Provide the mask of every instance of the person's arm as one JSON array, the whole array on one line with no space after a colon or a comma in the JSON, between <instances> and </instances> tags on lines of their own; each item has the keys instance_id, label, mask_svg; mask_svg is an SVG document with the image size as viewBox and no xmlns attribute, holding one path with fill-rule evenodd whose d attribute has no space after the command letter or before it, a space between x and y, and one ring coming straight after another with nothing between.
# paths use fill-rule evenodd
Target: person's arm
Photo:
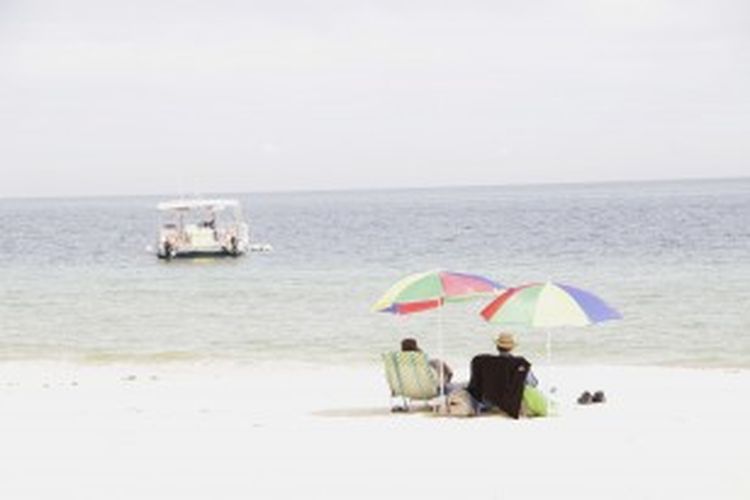
<instances>
[{"instance_id":1,"label":"person's arm","mask_svg":"<svg viewBox=\"0 0 750 500\"><path fill-rule=\"evenodd\" d=\"M530 386L533 387L537 387L538 385L538 380L534 374L533 373L531 369L530 368L527 374L525 383Z\"/></svg>"},{"instance_id":2,"label":"person's arm","mask_svg":"<svg viewBox=\"0 0 750 500\"><path fill-rule=\"evenodd\" d=\"M445 382L450 383L452 379L453 375L453 372L451 368L446 363L441 360L440 362L443 366Z\"/></svg>"},{"instance_id":3,"label":"person's arm","mask_svg":"<svg viewBox=\"0 0 750 500\"><path fill-rule=\"evenodd\" d=\"M435 373L438 378L440 377L440 371L442 366L443 374L443 382L448 384L451 380L453 373L449 366L441 360L434 358L436 359L430 359L429 362L430 367L434 370Z\"/></svg>"}]
</instances>

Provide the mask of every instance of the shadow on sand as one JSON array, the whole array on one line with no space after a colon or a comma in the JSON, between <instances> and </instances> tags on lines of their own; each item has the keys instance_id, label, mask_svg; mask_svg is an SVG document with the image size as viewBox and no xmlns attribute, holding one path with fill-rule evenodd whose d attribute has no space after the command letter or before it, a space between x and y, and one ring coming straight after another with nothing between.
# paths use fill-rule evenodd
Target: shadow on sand
<instances>
[{"instance_id":1,"label":"shadow on sand","mask_svg":"<svg viewBox=\"0 0 750 500\"><path fill-rule=\"evenodd\" d=\"M350 408L342 408L328 409L312 412L312 416L335 418L365 418L378 417L397 416L432 413L431 406L414 406L407 412L392 412L388 407Z\"/></svg>"}]
</instances>

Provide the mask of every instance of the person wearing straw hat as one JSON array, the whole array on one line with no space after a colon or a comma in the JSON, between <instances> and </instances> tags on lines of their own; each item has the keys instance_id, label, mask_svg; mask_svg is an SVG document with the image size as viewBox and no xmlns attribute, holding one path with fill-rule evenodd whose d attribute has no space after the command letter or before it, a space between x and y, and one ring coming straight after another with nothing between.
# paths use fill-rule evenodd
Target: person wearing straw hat
<instances>
[{"instance_id":1,"label":"person wearing straw hat","mask_svg":"<svg viewBox=\"0 0 750 500\"><path fill-rule=\"evenodd\" d=\"M509 332L501 332L496 339L495 343L498 355L482 354L473 357L471 364L471 377L467 390L478 403L478 411L497 409L516 419L520 416L543 416L547 414L547 404L541 392L536 389L538 381L531 371L531 363L522 356L518 356L511 353L517 345L514 335Z\"/></svg>"},{"instance_id":2,"label":"person wearing straw hat","mask_svg":"<svg viewBox=\"0 0 750 500\"><path fill-rule=\"evenodd\" d=\"M507 357L512 358L517 357L511 353L518 344L513 334L509 332L502 332L496 338L495 342L499 357ZM538 380L531 370L529 369L526 376L525 384L532 387L538 387Z\"/></svg>"}]
</instances>

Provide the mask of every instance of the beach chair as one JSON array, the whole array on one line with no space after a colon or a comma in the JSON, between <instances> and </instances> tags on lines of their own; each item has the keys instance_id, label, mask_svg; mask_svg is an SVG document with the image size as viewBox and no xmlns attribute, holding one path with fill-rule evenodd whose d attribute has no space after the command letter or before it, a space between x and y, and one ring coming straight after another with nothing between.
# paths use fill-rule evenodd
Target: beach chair
<instances>
[{"instance_id":1,"label":"beach chair","mask_svg":"<svg viewBox=\"0 0 750 500\"><path fill-rule=\"evenodd\" d=\"M428 357L422 352L409 351L411 352L389 352L381 355L384 362L386 377L391 393L391 404L394 398L400 398L403 404L402 409L408 412L410 400L428 401L438 396L439 388L438 380L434 370L430 367ZM400 407L391 405L395 409Z\"/></svg>"}]
</instances>

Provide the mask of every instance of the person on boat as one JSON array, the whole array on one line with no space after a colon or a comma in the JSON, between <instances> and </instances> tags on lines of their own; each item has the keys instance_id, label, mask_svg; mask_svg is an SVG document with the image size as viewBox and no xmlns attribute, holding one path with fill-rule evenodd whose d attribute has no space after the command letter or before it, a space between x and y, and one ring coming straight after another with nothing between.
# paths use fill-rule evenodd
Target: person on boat
<instances>
[{"instance_id":1,"label":"person on boat","mask_svg":"<svg viewBox=\"0 0 750 500\"><path fill-rule=\"evenodd\" d=\"M526 358L511 353L517 345L514 335L508 332L503 332L498 335L495 342L498 354L481 354L474 357L471 363L471 377L467 389L476 402L479 411L497 408L515 419L521 415L528 416L544 416L547 412L547 401L543 394L537 389L538 380L531 370L531 364Z\"/></svg>"},{"instance_id":2,"label":"person on boat","mask_svg":"<svg viewBox=\"0 0 750 500\"><path fill-rule=\"evenodd\" d=\"M215 222L215 218L212 213L208 218L203 221L202 226L206 228L213 229L215 229L216 221Z\"/></svg>"},{"instance_id":3,"label":"person on boat","mask_svg":"<svg viewBox=\"0 0 750 500\"><path fill-rule=\"evenodd\" d=\"M429 358L429 366L434 370L434 371L438 380L440 377L441 366L442 367L443 377L443 383L446 387L451 382L453 375L452 369L443 361L436 358ZM422 352L415 338L404 338L401 342L401 352Z\"/></svg>"}]
</instances>

